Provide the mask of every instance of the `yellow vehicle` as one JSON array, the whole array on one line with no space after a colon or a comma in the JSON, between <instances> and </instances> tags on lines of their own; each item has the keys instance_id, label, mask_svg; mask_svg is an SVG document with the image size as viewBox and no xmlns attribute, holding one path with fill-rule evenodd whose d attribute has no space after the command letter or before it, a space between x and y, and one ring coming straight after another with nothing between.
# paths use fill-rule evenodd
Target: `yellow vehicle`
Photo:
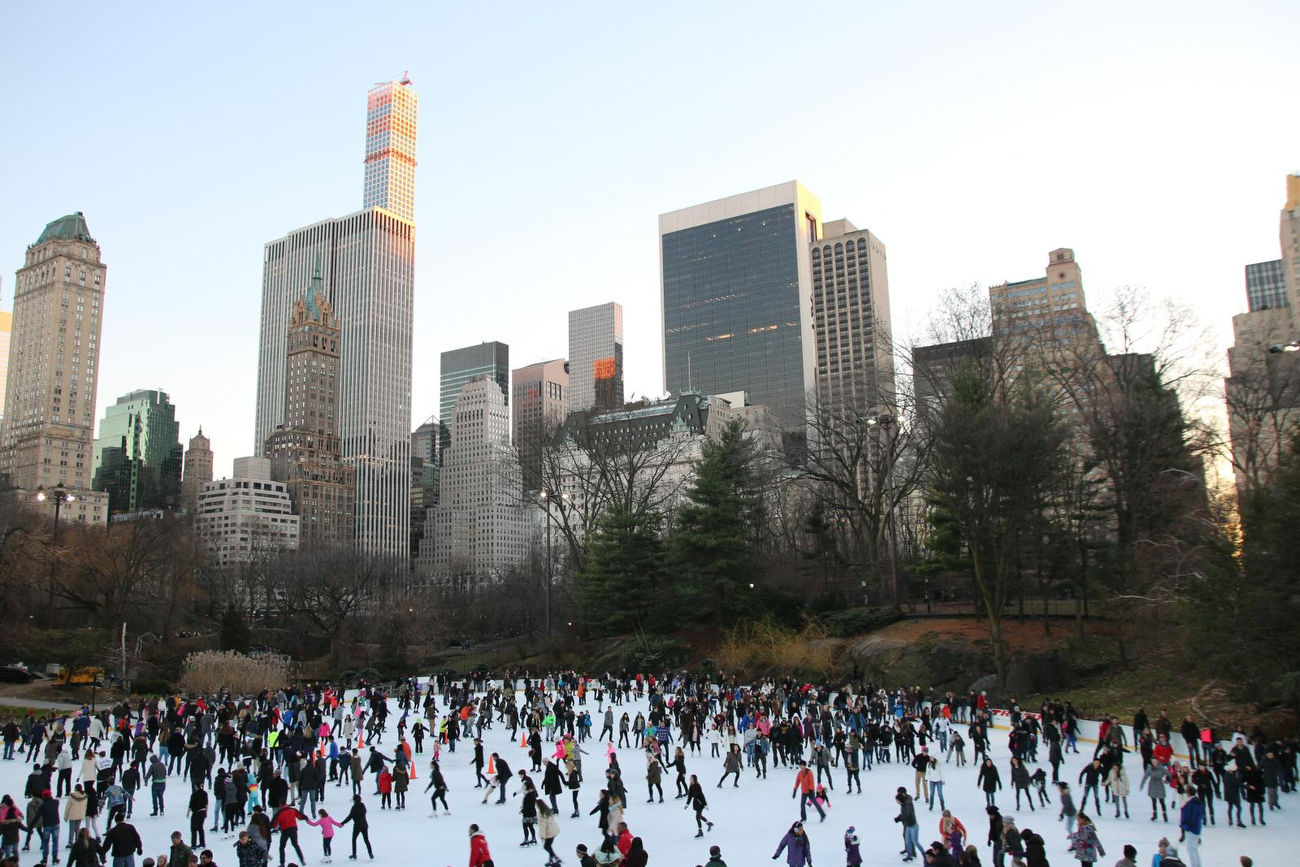
<instances>
[{"instance_id":1,"label":"yellow vehicle","mask_svg":"<svg viewBox=\"0 0 1300 867\"><path fill-rule=\"evenodd\" d=\"M57 685L90 685L97 682L102 682L105 672L101 667L83 667L72 671L65 667L60 667L56 680Z\"/></svg>"}]
</instances>

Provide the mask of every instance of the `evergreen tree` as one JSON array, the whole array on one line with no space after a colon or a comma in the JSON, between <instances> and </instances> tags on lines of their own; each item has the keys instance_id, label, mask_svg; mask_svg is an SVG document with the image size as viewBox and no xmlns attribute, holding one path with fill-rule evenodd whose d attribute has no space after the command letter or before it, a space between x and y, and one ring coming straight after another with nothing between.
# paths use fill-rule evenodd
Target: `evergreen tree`
<instances>
[{"instance_id":1,"label":"evergreen tree","mask_svg":"<svg viewBox=\"0 0 1300 867\"><path fill-rule=\"evenodd\" d=\"M599 635L644 628L649 622L658 621L664 599L664 552L657 521L648 514L639 516L616 501L602 514L587 542L587 562L580 581L586 624Z\"/></svg>"},{"instance_id":2,"label":"evergreen tree","mask_svg":"<svg viewBox=\"0 0 1300 867\"><path fill-rule=\"evenodd\" d=\"M243 613L232 603L226 607L221 620L220 631L221 649L226 650L231 650L243 653L247 651L251 644L251 632Z\"/></svg>"},{"instance_id":3,"label":"evergreen tree","mask_svg":"<svg viewBox=\"0 0 1300 867\"><path fill-rule=\"evenodd\" d=\"M675 531L670 539L671 557L682 597L697 615L718 614L726 610L729 603L741 603L737 591L753 582L757 563L755 543L763 517L762 503L756 492L753 444L745 437L743 423L733 419L716 439L706 439L687 495L689 500L677 513Z\"/></svg>"}]
</instances>

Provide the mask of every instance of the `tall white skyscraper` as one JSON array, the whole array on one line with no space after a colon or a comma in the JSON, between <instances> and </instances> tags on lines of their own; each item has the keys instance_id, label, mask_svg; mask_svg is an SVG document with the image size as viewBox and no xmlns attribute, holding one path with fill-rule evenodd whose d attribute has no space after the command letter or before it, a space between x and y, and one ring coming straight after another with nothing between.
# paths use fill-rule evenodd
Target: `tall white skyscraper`
<instances>
[{"instance_id":1,"label":"tall white skyscraper","mask_svg":"<svg viewBox=\"0 0 1300 867\"><path fill-rule=\"evenodd\" d=\"M525 561L533 536L535 510L524 504L518 463L511 460L510 415L502 390L490 376L482 376L465 385L455 402L451 427L451 442L439 473L439 501L429 514L416 570L439 581L492 579Z\"/></svg>"},{"instance_id":2,"label":"tall white skyscraper","mask_svg":"<svg viewBox=\"0 0 1300 867\"><path fill-rule=\"evenodd\" d=\"M623 309L616 301L569 312L569 391L570 407L574 410L596 408L605 410L621 408L624 400L623 351Z\"/></svg>"},{"instance_id":3,"label":"tall white skyscraper","mask_svg":"<svg viewBox=\"0 0 1300 867\"><path fill-rule=\"evenodd\" d=\"M411 370L415 225L410 219L414 200L414 120L407 128L411 139L402 152L412 157L409 163L390 153L373 162L367 158L367 209L341 218L328 219L294 231L265 245L256 422L254 449L264 457L266 440L285 420L285 366L288 326L293 306L319 266L323 288L341 327L337 417L344 462L356 469L356 545L365 553L409 557ZM404 105L416 105L409 80L391 83ZM369 188L372 168L386 177L383 197L374 199ZM367 149L376 133L373 100L368 103ZM394 161L411 170L400 184L392 183ZM404 190L398 199L389 193Z\"/></svg>"},{"instance_id":4,"label":"tall white skyscraper","mask_svg":"<svg viewBox=\"0 0 1300 867\"><path fill-rule=\"evenodd\" d=\"M418 95L411 86L411 80L404 74L402 79L378 84L369 91L367 102L367 129L365 155L364 208L380 207L408 220L414 220L416 154L418 115Z\"/></svg>"}]
</instances>

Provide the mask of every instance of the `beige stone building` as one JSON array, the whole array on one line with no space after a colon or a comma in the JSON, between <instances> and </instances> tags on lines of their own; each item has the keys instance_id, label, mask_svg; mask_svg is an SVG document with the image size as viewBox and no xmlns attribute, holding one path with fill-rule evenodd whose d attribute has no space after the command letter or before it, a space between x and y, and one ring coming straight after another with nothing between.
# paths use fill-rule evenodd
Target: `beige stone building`
<instances>
[{"instance_id":1,"label":"beige stone building","mask_svg":"<svg viewBox=\"0 0 1300 867\"><path fill-rule=\"evenodd\" d=\"M91 491L93 434L106 267L81 211L50 222L33 245L27 249L24 265L16 273L12 332L5 395L3 432L0 436L0 472L8 475L11 485L33 495L40 488L51 490L61 485L72 497L62 509L62 518L100 524L106 519L107 493ZM52 511L54 498L46 497L42 506Z\"/></svg>"},{"instance_id":2,"label":"beige stone building","mask_svg":"<svg viewBox=\"0 0 1300 867\"><path fill-rule=\"evenodd\" d=\"M304 296L295 302L288 327L285 385L284 424L267 438L264 451L271 461L271 478L286 483L296 513L301 517L301 543L306 548L351 545L355 539L355 470L343 463L339 426L340 327L324 291L321 275L318 267Z\"/></svg>"},{"instance_id":3,"label":"beige stone building","mask_svg":"<svg viewBox=\"0 0 1300 867\"><path fill-rule=\"evenodd\" d=\"M183 476L181 486L181 505L189 513L195 513L199 495L206 483L213 480L213 456L210 440L204 435L200 426L197 435L191 439L183 460Z\"/></svg>"},{"instance_id":4,"label":"beige stone building","mask_svg":"<svg viewBox=\"0 0 1300 867\"><path fill-rule=\"evenodd\" d=\"M545 446L556 433L568 415L570 404L570 373L568 361L557 359L515 369L512 373L513 404L512 409L512 439L518 452L525 490L538 491L543 487L542 463Z\"/></svg>"},{"instance_id":5,"label":"beige stone building","mask_svg":"<svg viewBox=\"0 0 1300 867\"><path fill-rule=\"evenodd\" d=\"M1235 475L1239 497L1252 485L1265 481L1300 419L1300 351L1300 324L1297 303L1300 298L1300 172L1286 177L1286 200L1279 219L1280 259L1245 266L1248 311L1233 317L1234 344L1228 351L1229 375L1224 384Z\"/></svg>"}]
</instances>

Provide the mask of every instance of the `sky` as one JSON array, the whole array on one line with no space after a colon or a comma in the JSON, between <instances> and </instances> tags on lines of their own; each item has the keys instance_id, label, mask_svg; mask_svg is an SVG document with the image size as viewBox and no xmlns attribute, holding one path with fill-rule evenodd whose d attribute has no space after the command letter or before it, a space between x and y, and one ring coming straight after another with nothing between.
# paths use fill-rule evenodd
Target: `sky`
<instances>
[{"instance_id":1,"label":"sky","mask_svg":"<svg viewBox=\"0 0 1300 867\"><path fill-rule=\"evenodd\" d=\"M664 212L796 178L822 200L824 219L847 217L885 242L896 340L919 336L940 292L949 287L1040 277L1051 249L1074 248L1094 310L1114 288L1131 284L1188 303L1228 346L1232 315L1245 310L1244 265L1278 257L1278 223L1287 173L1300 170L1300 112L1295 111L1294 35L1300 27L1300 3L846 3L460 4L363 5L330 1L307 4L0 3L0 308L12 309L13 273L47 221L81 209L108 265L97 415L131 389L159 388L171 395L185 442L201 424L212 440L218 477L252 451L263 244L301 226L361 208L366 90L408 71L420 95L412 425L437 412L439 352L490 339L509 343L513 367L567 354L567 310L613 300L623 303L628 394L663 393L656 216Z\"/></svg>"}]
</instances>

